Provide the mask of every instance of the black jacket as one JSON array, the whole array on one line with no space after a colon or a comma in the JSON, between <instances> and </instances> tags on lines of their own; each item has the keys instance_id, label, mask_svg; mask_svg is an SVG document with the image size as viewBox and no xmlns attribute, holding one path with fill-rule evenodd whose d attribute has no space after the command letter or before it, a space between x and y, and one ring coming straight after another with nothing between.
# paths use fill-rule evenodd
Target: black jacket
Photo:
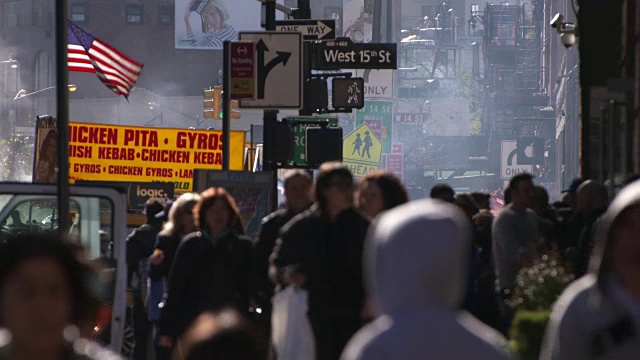
<instances>
[{"instance_id":1,"label":"black jacket","mask_svg":"<svg viewBox=\"0 0 640 360\"><path fill-rule=\"evenodd\" d=\"M153 280L160 280L164 278L168 278L174 258L182 237L177 234L173 235L158 235L154 248L163 251L164 259L160 265L150 265L149 277Z\"/></svg>"},{"instance_id":2,"label":"black jacket","mask_svg":"<svg viewBox=\"0 0 640 360\"><path fill-rule=\"evenodd\" d=\"M160 322L160 334L175 337L180 336L191 322L204 311L211 310L217 310L229 306L245 313L248 309L248 284L252 245L250 239L230 232L217 239L215 243L198 232L185 237L178 247L169 277L167 301L161 313Z\"/></svg>"},{"instance_id":3,"label":"black jacket","mask_svg":"<svg viewBox=\"0 0 640 360\"><path fill-rule=\"evenodd\" d=\"M365 298L364 292L362 259L364 242L369 223L368 219L354 209L350 209L338 215L335 221L331 221L321 215L316 206L295 217L283 228L272 257L272 263L279 268L293 266L306 275L306 287L309 293L309 316L316 340L316 352L318 360L337 359L346 343L362 324L361 314Z\"/></svg>"},{"instance_id":4,"label":"black jacket","mask_svg":"<svg viewBox=\"0 0 640 360\"><path fill-rule=\"evenodd\" d=\"M156 223L152 224L145 224L136 229L128 236L126 244L126 254L129 286L132 286L131 282L134 274L140 274L140 266L141 262L147 261L153 251L156 238L162 227L162 223ZM137 292L142 291L140 286L146 286L146 284L138 284Z\"/></svg>"},{"instance_id":5,"label":"black jacket","mask_svg":"<svg viewBox=\"0 0 640 360\"><path fill-rule=\"evenodd\" d=\"M274 293L274 285L269 278L268 274L269 264L269 260L274 248L281 229L285 224L293 218L294 214L288 209L281 209L272 213L263 219L260 231L254 244L251 265L251 277L250 282L251 296L255 303L268 312L271 307L271 299Z\"/></svg>"}]
</instances>

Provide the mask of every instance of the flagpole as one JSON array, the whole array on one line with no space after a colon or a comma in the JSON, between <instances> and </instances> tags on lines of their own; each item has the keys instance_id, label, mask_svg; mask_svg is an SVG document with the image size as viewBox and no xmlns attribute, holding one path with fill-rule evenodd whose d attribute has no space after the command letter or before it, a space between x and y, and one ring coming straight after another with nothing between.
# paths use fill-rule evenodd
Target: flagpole
<instances>
[{"instance_id":1,"label":"flagpole","mask_svg":"<svg viewBox=\"0 0 640 360\"><path fill-rule=\"evenodd\" d=\"M67 233L70 227L69 214L70 209L69 200L69 173L68 150L68 123L69 111L68 72L67 55L68 33L67 8L67 0L56 0L55 4L56 48L56 65L57 87L56 91L57 107L58 153L58 176L57 180L58 194L58 228L61 234Z\"/></svg>"}]
</instances>

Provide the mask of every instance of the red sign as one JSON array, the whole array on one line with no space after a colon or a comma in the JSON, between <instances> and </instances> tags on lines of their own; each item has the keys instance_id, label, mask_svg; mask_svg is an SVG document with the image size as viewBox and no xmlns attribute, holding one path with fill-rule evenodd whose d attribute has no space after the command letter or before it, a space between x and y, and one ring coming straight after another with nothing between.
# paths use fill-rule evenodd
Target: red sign
<instances>
[{"instance_id":1,"label":"red sign","mask_svg":"<svg viewBox=\"0 0 640 360\"><path fill-rule=\"evenodd\" d=\"M394 117L394 123L416 124L421 124L426 123L428 122L428 118L427 114L419 114L399 113L401 114L396 114Z\"/></svg>"},{"instance_id":2,"label":"red sign","mask_svg":"<svg viewBox=\"0 0 640 360\"><path fill-rule=\"evenodd\" d=\"M401 179L403 178L403 154L386 154L386 170L393 173Z\"/></svg>"},{"instance_id":3,"label":"red sign","mask_svg":"<svg viewBox=\"0 0 640 360\"><path fill-rule=\"evenodd\" d=\"M386 167L387 171L391 172L395 175L402 180L403 178L403 172L404 168L403 163L403 144L392 144L392 154L386 154Z\"/></svg>"},{"instance_id":4,"label":"red sign","mask_svg":"<svg viewBox=\"0 0 640 360\"><path fill-rule=\"evenodd\" d=\"M256 60L255 62L256 47L255 43L251 42L231 42L230 53L230 99L254 99L256 91L256 82L253 77L256 75Z\"/></svg>"}]
</instances>

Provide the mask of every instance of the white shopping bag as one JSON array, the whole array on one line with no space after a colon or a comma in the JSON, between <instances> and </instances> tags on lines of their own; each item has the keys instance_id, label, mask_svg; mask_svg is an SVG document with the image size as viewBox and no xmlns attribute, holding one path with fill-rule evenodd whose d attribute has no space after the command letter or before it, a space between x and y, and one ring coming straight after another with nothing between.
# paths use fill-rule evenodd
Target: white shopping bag
<instances>
[{"instance_id":1,"label":"white shopping bag","mask_svg":"<svg viewBox=\"0 0 640 360\"><path fill-rule=\"evenodd\" d=\"M291 286L289 286L276 294L272 300L273 305L272 314L272 339L276 352L278 360L315 360L315 342L313 332L307 315L308 307L308 294L306 290L296 290Z\"/></svg>"}]
</instances>

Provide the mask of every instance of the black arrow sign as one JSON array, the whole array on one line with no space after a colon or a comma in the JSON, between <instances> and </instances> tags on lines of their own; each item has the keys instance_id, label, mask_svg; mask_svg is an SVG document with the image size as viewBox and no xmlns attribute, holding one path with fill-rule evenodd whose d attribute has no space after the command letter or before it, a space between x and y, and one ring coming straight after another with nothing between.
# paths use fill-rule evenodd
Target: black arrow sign
<instances>
[{"instance_id":1,"label":"black arrow sign","mask_svg":"<svg viewBox=\"0 0 640 360\"><path fill-rule=\"evenodd\" d=\"M292 54L289 52L276 51L277 56L271 60L265 66L265 53L270 51L262 39L260 39L256 46L257 53L258 81L258 99L264 99L265 93L264 95L265 89L266 79L271 70L280 63L281 63L285 66Z\"/></svg>"}]
</instances>

